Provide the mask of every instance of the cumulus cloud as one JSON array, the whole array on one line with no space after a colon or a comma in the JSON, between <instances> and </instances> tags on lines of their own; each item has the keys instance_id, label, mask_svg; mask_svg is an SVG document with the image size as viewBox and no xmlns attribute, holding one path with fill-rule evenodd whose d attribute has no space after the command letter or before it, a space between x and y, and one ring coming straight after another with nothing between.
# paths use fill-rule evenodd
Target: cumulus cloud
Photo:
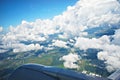
<instances>
[{"instance_id":1,"label":"cumulus cloud","mask_svg":"<svg viewBox=\"0 0 120 80\"><path fill-rule=\"evenodd\" d=\"M67 43L61 40L57 40L53 41L53 42L52 46L63 47L64 48L68 48Z\"/></svg>"},{"instance_id":2,"label":"cumulus cloud","mask_svg":"<svg viewBox=\"0 0 120 80\"><path fill-rule=\"evenodd\" d=\"M76 42L74 46L80 48L81 50L84 49L82 50L87 50L88 48L92 48L101 49L102 47L103 46L110 43L109 37L107 36L101 36L103 37L96 39L98 38L93 38L91 39L82 37L78 37L76 40Z\"/></svg>"},{"instance_id":3,"label":"cumulus cloud","mask_svg":"<svg viewBox=\"0 0 120 80\"><path fill-rule=\"evenodd\" d=\"M70 69L74 68L78 68L80 67L76 64L75 63L76 61L77 63L80 59L79 55L78 55L74 53L70 53L67 55L65 55L59 59L64 61L63 65L64 63L64 67L68 68L72 68Z\"/></svg>"},{"instance_id":4,"label":"cumulus cloud","mask_svg":"<svg viewBox=\"0 0 120 80\"><path fill-rule=\"evenodd\" d=\"M106 65L106 68L109 72L119 69L120 63L120 53L119 49L120 51L120 46L115 44L112 43L114 42L110 42L109 36L103 36L99 38L91 38L93 39L85 38L81 37L77 38L75 45L75 47L77 47L81 49L82 50L86 50L90 48L100 49L103 51L98 52L97 56L98 58L99 59L104 61ZM118 31L120 30L117 30L115 35L113 36L120 35L119 33L118 35ZM120 37L119 40L117 41L120 41Z\"/></svg>"},{"instance_id":5,"label":"cumulus cloud","mask_svg":"<svg viewBox=\"0 0 120 80\"><path fill-rule=\"evenodd\" d=\"M66 33L70 35L74 35L79 36L81 32L88 28L97 27L100 25L105 24L110 24L108 25L115 24L119 23L120 19L120 4L115 0L99 0L101 1L95 0L80 0L73 6L69 6L67 10L68 11L63 12L63 14L61 15L55 16L53 20L55 23L61 27L60 29L61 31L65 31Z\"/></svg>"},{"instance_id":6,"label":"cumulus cloud","mask_svg":"<svg viewBox=\"0 0 120 80\"><path fill-rule=\"evenodd\" d=\"M24 52L33 50L37 50L42 49L42 48L43 47L38 44L28 44L30 45L19 44L19 47L18 45L17 47L18 44L14 44L14 47L13 52L16 52L14 53L19 52Z\"/></svg>"},{"instance_id":7,"label":"cumulus cloud","mask_svg":"<svg viewBox=\"0 0 120 80\"><path fill-rule=\"evenodd\" d=\"M109 72L114 71L120 68L120 55L119 51L120 53L119 49L120 51L120 46L110 45L106 47L105 50L104 50L100 52L98 52L97 57L98 55L98 59L105 61L105 63L108 65L106 67Z\"/></svg>"},{"instance_id":8,"label":"cumulus cloud","mask_svg":"<svg viewBox=\"0 0 120 80\"><path fill-rule=\"evenodd\" d=\"M106 68L107 68L109 72L116 70L120 68L119 65L120 67L120 41L119 43L120 39L120 35L119 32L120 34L120 29L118 30L116 30L114 37L114 39L111 43L111 44L104 45L103 47L103 51L99 52L98 55L98 59L105 61L106 65L107 64Z\"/></svg>"},{"instance_id":9,"label":"cumulus cloud","mask_svg":"<svg viewBox=\"0 0 120 80\"><path fill-rule=\"evenodd\" d=\"M108 65L107 68L109 71L113 71L120 68L119 65L120 67L120 41L119 43L120 39L120 29L118 29L117 31L116 29L115 35L112 37L114 38L112 42L111 41L111 45L107 46L107 48L105 48L105 51L107 51L107 57L105 59L107 60L105 61ZM101 53L101 55L102 55L102 54Z\"/></svg>"},{"instance_id":10,"label":"cumulus cloud","mask_svg":"<svg viewBox=\"0 0 120 80\"><path fill-rule=\"evenodd\" d=\"M13 48L13 52L18 52L25 51L34 50L37 45L26 45L20 42L24 41L29 42L30 40L31 44L33 43L31 42L37 42L39 45L39 42L45 41L47 38L48 37L42 35L46 35L50 30L48 28L48 31L43 31L43 29L39 28L42 26L37 26L38 25L44 23L42 22L47 22L45 21L40 22L42 21L40 20L36 20L36 24L35 22L32 22L22 21L22 23L16 27L10 26L10 31L2 37L2 45L3 43L4 47L10 49L8 48ZM31 48L29 49L30 46L34 46L32 50ZM46 26L45 24L44 26L48 27L48 25ZM49 24L49 20L47 23ZM37 25L35 26L33 25ZM15 45L16 47L14 47ZM15 48L17 47L17 49ZM47 33L44 33L45 32Z\"/></svg>"}]
</instances>

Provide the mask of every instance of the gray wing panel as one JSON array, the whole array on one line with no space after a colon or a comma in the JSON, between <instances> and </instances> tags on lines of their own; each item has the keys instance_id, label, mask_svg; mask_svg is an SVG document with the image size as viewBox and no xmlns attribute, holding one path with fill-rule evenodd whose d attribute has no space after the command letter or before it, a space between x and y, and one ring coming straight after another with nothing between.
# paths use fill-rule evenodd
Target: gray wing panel
<instances>
[{"instance_id":1,"label":"gray wing panel","mask_svg":"<svg viewBox=\"0 0 120 80\"><path fill-rule=\"evenodd\" d=\"M114 80L120 80L120 69L119 69L116 71L108 77L109 79Z\"/></svg>"},{"instance_id":2,"label":"gray wing panel","mask_svg":"<svg viewBox=\"0 0 120 80\"><path fill-rule=\"evenodd\" d=\"M9 78L8 80L58 80L45 74L39 71L28 69L26 69L21 67L19 68L13 72L13 73Z\"/></svg>"}]
</instances>

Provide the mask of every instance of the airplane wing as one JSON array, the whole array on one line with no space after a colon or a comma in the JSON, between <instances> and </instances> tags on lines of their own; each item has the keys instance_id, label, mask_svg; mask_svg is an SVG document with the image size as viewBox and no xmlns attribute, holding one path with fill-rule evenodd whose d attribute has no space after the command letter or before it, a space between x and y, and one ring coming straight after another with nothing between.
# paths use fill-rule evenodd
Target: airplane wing
<instances>
[{"instance_id":1,"label":"airplane wing","mask_svg":"<svg viewBox=\"0 0 120 80\"><path fill-rule=\"evenodd\" d=\"M110 78L109 79L105 78L89 76L88 75L77 72L70 70L58 68L50 66L46 66L38 64L27 64L23 65L18 68L12 73L8 79L9 80L114 80ZM116 80L120 80L120 78L118 79Z\"/></svg>"},{"instance_id":2,"label":"airplane wing","mask_svg":"<svg viewBox=\"0 0 120 80\"><path fill-rule=\"evenodd\" d=\"M109 79L114 80L120 80L120 69L119 69L116 71L108 77Z\"/></svg>"}]
</instances>

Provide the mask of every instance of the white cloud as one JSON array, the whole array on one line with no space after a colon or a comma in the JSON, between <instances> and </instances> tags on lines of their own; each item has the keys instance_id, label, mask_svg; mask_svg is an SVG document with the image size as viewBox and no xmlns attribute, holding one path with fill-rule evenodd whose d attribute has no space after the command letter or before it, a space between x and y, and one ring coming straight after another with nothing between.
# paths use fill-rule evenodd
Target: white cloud
<instances>
[{"instance_id":1,"label":"white cloud","mask_svg":"<svg viewBox=\"0 0 120 80\"><path fill-rule=\"evenodd\" d=\"M53 42L52 46L63 47L64 48L68 48L67 43L61 40L57 40L53 41Z\"/></svg>"},{"instance_id":2,"label":"white cloud","mask_svg":"<svg viewBox=\"0 0 120 80\"><path fill-rule=\"evenodd\" d=\"M107 68L109 72L119 69L120 69L120 28L118 31L117 29L114 36L114 40L109 44L103 46L103 51L98 53L98 59L103 60L104 60L107 65L106 68Z\"/></svg>"},{"instance_id":3,"label":"white cloud","mask_svg":"<svg viewBox=\"0 0 120 80\"><path fill-rule=\"evenodd\" d=\"M98 58L99 59L105 61L105 63L108 65L106 67L109 72L114 71L118 69L120 69L120 56L119 49L120 51L120 46L111 45L107 46L107 48L109 50L106 50L102 51L97 54Z\"/></svg>"},{"instance_id":4,"label":"white cloud","mask_svg":"<svg viewBox=\"0 0 120 80\"><path fill-rule=\"evenodd\" d=\"M92 48L101 49L102 47L103 46L109 43L110 43L109 37L107 36L103 36L103 37L96 39L98 38L93 38L91 39L82 37L78 37L76 40L76 42L74 46L79 48L85 50L89 48Z\"/></svg>"},{"instance_id":5,"label":"white cloud","mask_svg":"<svg viewBox=\"0 0 120 80\"><path fill-rule=\"evenodd\" d=\"M14 48L13 51L14 53L19 52L24 52L33 50L37 50L42 49L42 48L43 47L38 44L28 44L30 45L19 44L19 46L15 46L18 44L14 44Z\"/></svg>"},{"instance_id":6,"label":"white cloud","mask_svg":"<svg viewBox=\"0 0 120 80\"><path fill-rule=\"evenodd\" d=\"M97 55L98 59L99 59L104 61L105 63L106 65L107 63L106 67L109 72L116 70L120 68L119 65L120 67L120 46L115 44L113 44L113 41L111 44L109 37L110 36L103 36L99 38L91 38L93 39L79 37L78 39L77 37L77 40L75 44L75 47L77 47L81 49L82 50L86 50L90 48L100 49L104 51L97 52L99 53Z\"/></svg>"},{"instance_id":7,"label":"white cloud","mask_svg":"<svg viewBox=\"0 0 120 80\"><path fill-rule=\"evenodd\" d=\"M80 59L78 55L74 53L75 54L72 53L67 54L69 55L64 55L64 56L60 58L60 60L64 60L66 62L62 63L64 64L64 67L69 68L78 68L80 67L76 64L75 63L76 61L77 63Z\"/></svg>"},{"instance_id":8,"label":"white cloud","mask_svg":"<svg viewBox=\"0 0 120 80\"><path fill-rule=\"evenodd\" d=\"M55 23L61 27L60 29L61 31L65 31L67 34L72 35L79 36L80 33L89 27L89 28L96 27L100 27L98 26L105 23L110 24L115 24L119 23L120 19L120 4L115 0L98 0L100 1L96 0L80 0L73 6L69 6L67 10L68 11L63 12L63 14L61 15L55 16L53 20Z\"/></svg>"},{"instance_id":9,"label":"white cloud","mask_svg":"<svg viewBox=\"0 0 120 80\"><path fill-rule=\"evenodd\" d=\"M4 31L3 30L3 27L0 27L0 32Z\"/></svg>"},{"instance_id":10,"label":"white cloud","mask_svg":"<svg viewBox=\"0 0 120 80\"><path fill-rule=\"evenodd\" d=\"M46 19L48 20L42 20L38 19L34 22L33 23L32 27L33 25L33 31L41 33L45 35L48 35L53 34L59 32L56 30L56 26L52 20Z\"/></svg>"}]
</instances>

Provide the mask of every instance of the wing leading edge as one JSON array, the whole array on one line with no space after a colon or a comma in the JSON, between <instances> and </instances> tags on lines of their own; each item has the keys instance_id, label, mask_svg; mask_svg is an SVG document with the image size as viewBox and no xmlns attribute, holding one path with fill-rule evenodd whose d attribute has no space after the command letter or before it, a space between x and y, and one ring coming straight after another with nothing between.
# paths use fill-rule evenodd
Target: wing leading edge
<instances>
[{"instance_id":1,"label":"wing leading edge","mask_svg":"<svg viewBox=\"0 0 120 80\"><path fill-rule=\"evenodd\" d=\"M71 70L63 69L55 67L50 66L46 66L38 64L26 64L24 65L23 65L18 68L12 73L8 79L9 80L112 80L111 78L107 79L107 78L96 77L94 76L90 76L77 72L75 72Z\"/></svg>"}]
</instances>

